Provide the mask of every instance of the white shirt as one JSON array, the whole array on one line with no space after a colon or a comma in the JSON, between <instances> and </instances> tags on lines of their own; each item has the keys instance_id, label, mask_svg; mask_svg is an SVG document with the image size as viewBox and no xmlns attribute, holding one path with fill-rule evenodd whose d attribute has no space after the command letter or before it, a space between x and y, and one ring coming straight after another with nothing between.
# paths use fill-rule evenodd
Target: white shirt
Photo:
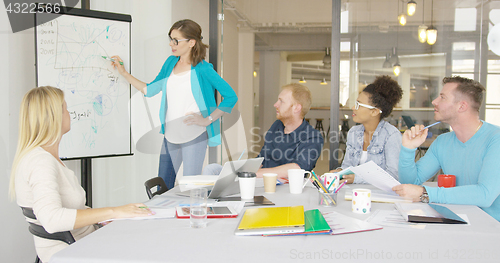
<instances>
[{"instance_id":1,"label":"white shirt","mask_svg":"<svg viewBox=\"0 0 500 263\"><path fill-rule=\"evenodd\" d=\"M50 233L71 230L75 240L77 240L95 230L92 225L73 230L76 218L77 209L86 209L85 202L85 193L73 171L62 164L54 157L39 146L25 155L18 164L15 179L15 184L16 200L19 206L24 207L32 207L37 219L34 223L41 225ZM68 246L66 243L60 241L45 239L34 236L35 246L38 255L43 262L49 262L50 257L56 252ZM33 221L27 218L27 221Z\"/></svg>"},{"instance_id":2,"label":"white shirt","mask_svg":"<svg viewBox=\"0 0 500 263\"><path fill-rule=\"evenodd\" d=\"M362 151L361 157L360 158L359 165L366 163L368 155L367 157L367 151Z\"/></svg>"},{"instance_id":3,"label":"white shirt","mask_svg":"<svg viewBox=\"0 0 500 263\"><path fill-rule=\"evenodd\" d=\"M177 74L172 73L167 81L167 106L168 104L165 123L165 137L169 142L179 144L188 142L196 138L204 132L206 131L206 127L202 126L194 125L189 126L183 123L187 113L192 112L196 114L200 114L200 110L193 96L191 86L191 78L192 70L191 70Z\"/></svg>"}]
</instances>

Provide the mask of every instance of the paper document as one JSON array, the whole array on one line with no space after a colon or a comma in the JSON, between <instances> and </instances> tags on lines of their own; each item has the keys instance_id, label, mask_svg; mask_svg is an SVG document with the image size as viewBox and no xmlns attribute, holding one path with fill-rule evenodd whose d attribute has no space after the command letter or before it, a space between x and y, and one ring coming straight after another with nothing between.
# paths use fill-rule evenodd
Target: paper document
<instances>
[{"instance_id":1,"label":"paper document","mask_svg":"<svg viewBox=\"0 0 500 263\"><path fill-rule=\"evenodd\" d=\"M407 199L406 199L400 196L393 192L386 192L379 189L372 189L371 192L371 201L373 202L386 203L395 203L400 202L411 203L412 201L413 200ZM345 194L345 200L352 200L352 191L346 191Z\"/></svg>"},{"instance_id":2,"label":"paper document","mask_svg":"<svg viewBox=\"0 0 500 263\"><path fill-rule=\"evenodd\" d=\"M100 222L98 223L109 222L107 221L127 220L143 220L156 219L175 218L175 212L176 214L175 208L168 208L164 209L160 208L150 208L151 211L155 212L155 215L140 217L127 218L111 219Z\"/></svg>"},{"instance_id":3,"label":"paper document","mask_svg":"<svg viewBox=\"0 0 500 263\"><path fill-rule=\"evenodd\" d=\"M355 173L356 176L362 177L364 181L378 188L387 192L393 192L391 188L397 185L400 185L400 182L395 179L388 173L372 161L363 164L355 167L350 168L351 171Z\"/></svg>"},{"instance_id":4,"label":"paper document","mask_svg":"<svg viewBox=\"0 0 500 263\"><path fill-rule=\"evenodd\" d=\"M407 222L400 213L396 210L381 210L379 209L372 213L372 215L365 221L386 227L406 228L421 229L425 229L425 224L419 224Z\"/></svg>"},{"instance_id":5,"label":"paper document","mask_svg":"<svg viewBox=\"0 0 500 263\"><path fill-rule=\"evenodd\" d=\"M176 196L162 195L156 195L151 199L143 203L150 208L174 208L178 206L189 205L190 200L189 197Z\"/></svg>"},{"instance_id":6,"label":"paper document","mask_svg":"<svg viewBox=\"0 0 500 263\"><path fill-rule=\"evenodd\" d=\"M344 234L351 233L361 232L381 229L384 227L368 222L364 221L344 215L334 211L324 212L322 213L325 219L331 228L332 230L332 235Z\"/></svg>"}]
</instances>

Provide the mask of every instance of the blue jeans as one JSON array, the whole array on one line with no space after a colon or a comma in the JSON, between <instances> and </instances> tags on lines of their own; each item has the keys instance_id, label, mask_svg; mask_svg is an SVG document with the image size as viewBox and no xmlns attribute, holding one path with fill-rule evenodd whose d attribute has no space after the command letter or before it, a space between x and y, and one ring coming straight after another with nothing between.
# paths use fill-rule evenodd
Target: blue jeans
<instances>
[{"instance_id":1,"label":"blue jeans","mask_svg":"<svg viewBox=\"0 0 500 263\"><path fill-rule=\"evenodd\" d=\"M206 131L193 140L182 144L174 144L169 142L164 138L160 156L158 176L163 178L169 190L175 186L176 175L181 165L184 161L183 176L196 175L200 175L202 170L204 160L208 141L208 137Z\"/></svg>"}]
</instances>

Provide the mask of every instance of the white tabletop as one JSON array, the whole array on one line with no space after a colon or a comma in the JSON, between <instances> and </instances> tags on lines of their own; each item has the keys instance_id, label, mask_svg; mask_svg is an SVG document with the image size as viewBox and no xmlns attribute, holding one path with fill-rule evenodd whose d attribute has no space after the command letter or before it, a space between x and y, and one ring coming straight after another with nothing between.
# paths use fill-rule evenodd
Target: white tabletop
<instances>
[{"instance_id":1,"label":"white tabletop","mask_svg":"<svg viewBox=\"0 0 500 263\"><path fill-rule=\"evenodd\" d=\"M274 237L246 236L235 236L234 231L240 221L242 213L237 218L209 219L208 227L201 229L191 229L188 219L125 220L113 222L57 253L51 258L51 263L136 262L301 262L331 261L376 262L499 262L500 250L498 246L500 239L500 223L476 206L445 205L457 214L466 214L471 225L454 225L428 224L423 230L385 227L381 230L341 235L290 236ZM351 213L351 202L343 200L345 189L340 190L338 206L333 208L317 207L318 198L316 189L305 187L304 193L297 195L289 193L288 185L277 186L277 192L273 194L264 194L263 188L256 188L256 195L264 195L278 206L286 206L303 205L305 210L318 208L322 211L335 211L348 216L364 220L370 216ZM372 203L372 210L394 210L394 204Z\"/></svg>"}]
</instances>

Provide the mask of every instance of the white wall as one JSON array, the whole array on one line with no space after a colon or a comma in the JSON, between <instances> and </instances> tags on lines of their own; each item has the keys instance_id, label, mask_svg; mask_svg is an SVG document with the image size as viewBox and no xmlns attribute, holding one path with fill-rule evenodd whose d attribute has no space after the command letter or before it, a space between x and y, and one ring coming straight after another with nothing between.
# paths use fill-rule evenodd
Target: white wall
<instances>
[{"instance_id":1,"label":"white wall","mask_svg":"<svg viewBox=\"0 0 500 263\"><path fill-rule=\"evenodd\" d=\"M0 238L0 253L2 262L33 262L35 257L34 245L26 223L17 204L8 200L7 191L12 159L15 153L17 140L19 107L22 96L35 85L34 29L30 29L13 34L3 5L0 5L0 51L2 63L0 63L0 77L2 81L0 101L0 122L3 126L0 130L0 186L0 204L2 211L0 222L4 229ZM199 23L203 28L205 39L208 40L208 0L185 0L181 1L161 0L142 1L138 0L100 0L91 2L91 9L132 15L132 73L138 78L146 82L152 81L158 73L163 63L170 53L168 38L168 30L174 21L188 17ZM147 199L143 185L144 181L157 175L158 163L158 155L138 153L134 148L135 156L93 159L94 207L113 206L133 202L139 202ZM80 161L65 161L66 165L80 175ZM158 118L158 112L152 112L153 118Z\"/></svg>"},{"instance_id":2,"label":"white wall","mask_svg":"<svg viewBox=\"0 0 500 263\"><path fill-rule=\"evenodd\" d=\"M0 8L0 55L2 62L0 66L0 77L2 81L0 101L0 122L3 126L0 130L0 186L0 207L2 207L2 214L0 222L4 229L0 239L0 253L2 262L33 262L35 258L33 240L28 230L28 225L23 217L20 209L15 202L8 201L8 187L11 167L16 148L19 110L21 99L25 92L35 86L34 56L34 30L30 29L13 34L3 4Z\"/></svg>"}]
</instances>

